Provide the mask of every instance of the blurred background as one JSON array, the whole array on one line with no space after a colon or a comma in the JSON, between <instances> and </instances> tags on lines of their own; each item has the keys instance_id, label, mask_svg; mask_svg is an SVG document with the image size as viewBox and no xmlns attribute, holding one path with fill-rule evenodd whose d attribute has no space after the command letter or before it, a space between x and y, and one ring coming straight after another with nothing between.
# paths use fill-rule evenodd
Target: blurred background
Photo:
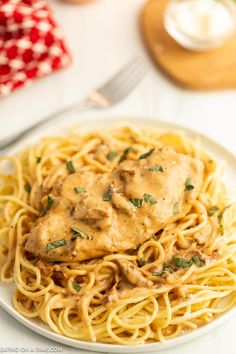
<instances>
[{"instance_id":1,"label":"blurred background","mask_svg":"<svg viewBox=\"0 0 236 354\"><path fill-rule=\"evenodd\" d=\"M0 99L0 134L1 138L18 131L53 111L82 98L93 88L104 81L134 55L145 57L150 64L150 71L143 81L127 99L113 109L116 114L129 114L151 116L184 124L205 131L205 121L211 122L207 130L209 134L228 145L232 145L234 138L234 133L232 129L236 108L236 89L217 91L194 91L181 88L168 79L150 58L142 38L140 28L140 14L146 4L145 0L94 0L82 5L77 5L61 0L48 0L54 14L60 27L64 33L64 37L72 57L72 61L68 67L53 73L39 80L35 80L29 87L19 88L12 93Z\"/></svg>"}]
</instances>

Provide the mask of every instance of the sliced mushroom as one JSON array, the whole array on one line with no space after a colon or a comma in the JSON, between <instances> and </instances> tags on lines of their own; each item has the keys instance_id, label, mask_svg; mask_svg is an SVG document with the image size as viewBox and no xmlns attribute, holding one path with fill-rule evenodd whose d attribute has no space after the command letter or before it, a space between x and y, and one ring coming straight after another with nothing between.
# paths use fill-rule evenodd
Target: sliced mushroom
<instances>
[{"instance_id":1,"label":"sliced mushroom","mask_svg":"<svg viewBox=\"0 0 236 354\"><path fill-rule=\"evenodd\" d=\"M139 287L148 287L148 288L152 287L153 283L152 281L147 279L142 273L138 267L133 264L129 261L124 259L117 261L121 270L122 274L123 273L130 283Z\"/></svg>"}]
</instances>

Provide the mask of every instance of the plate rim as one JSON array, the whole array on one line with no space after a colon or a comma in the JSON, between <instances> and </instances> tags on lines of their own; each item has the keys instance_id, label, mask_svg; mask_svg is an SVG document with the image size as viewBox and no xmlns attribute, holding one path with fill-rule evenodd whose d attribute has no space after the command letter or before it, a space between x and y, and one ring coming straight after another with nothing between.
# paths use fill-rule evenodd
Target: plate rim
<instances>
[{"instance_id":1,"label":"plate rim","mask_svg":"<svg viewBox=\"0 0 236 354\"><path fill-rule=\"evenodd\" d=\"M133 353L158 351L177 346L190 341L206 334L220 325L235 314L236 316L236 306L211 322L202 327L169 340L163 343L159 342L127 346L116 344L111 344L95 342L89 342L73 339L51 331L50 327L47 329L18 313L14 308L11 301L9 304L0 297L0 306L10 315L23 325L36 333L62 344L81 349L98 352L113 353L124 353L128 351ZM111 113L108 115L89 112L90 116L85 113L76 116L76 121L69 122L64 119L59 121L59 128L62 132L63 127L68 129L77 123L83 125L86 121L92 122L98 120L98 126L103 121L109 120L110 124L109 128L118 124L129 123L140 126L145 125L148 127L152 125L158 128L170 130L174 129L184 131L187 135L200 137L203 141L213 146L213 149L222 151L236 163L236 156L231 150L212 138L203 133L182 124L159 119L152 116L124 115L117 115ZM26 143L19 142L11 148L4 150L4 156L10 153L14 154L22 148L32 145L31 141L28 145L27 141L36 136L36 141L45 136L51 136L51 132L55 128L50 124L49 134L45 134L48 125L30 134L26 138ZM1 289L5 289L10 284L4 283L0 283L0 295ZM58 131L57 127L54 135ZM93 128L88 130L93 130Z\"/></svg>"}]
</instances>

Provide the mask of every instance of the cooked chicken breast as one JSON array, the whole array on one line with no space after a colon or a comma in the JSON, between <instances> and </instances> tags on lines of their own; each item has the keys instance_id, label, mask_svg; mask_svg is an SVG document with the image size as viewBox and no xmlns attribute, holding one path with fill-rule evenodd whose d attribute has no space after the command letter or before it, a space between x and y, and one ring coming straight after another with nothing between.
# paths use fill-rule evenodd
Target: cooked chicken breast
<instances>
[{"instance_id":1,"label":"cooked chicken breast","mask_svg":"<svg viewBox=\"0 0 236 354\"><path fill-rule=\"evenodd\" d=\"M167 224L176 221L189 212L200 191L203 175L203 165L200 161L176 152L169 148L157 148L138 160L126 160L120 163L112 172L104 174L98 174L94 172L83 171L69 175L56 185L51 195L52 201L52 207L44 215L40 217L28 236L25 249L43 259L72 262L85 260L135 248L150 238Z\"/></svg>"}]
</instances>

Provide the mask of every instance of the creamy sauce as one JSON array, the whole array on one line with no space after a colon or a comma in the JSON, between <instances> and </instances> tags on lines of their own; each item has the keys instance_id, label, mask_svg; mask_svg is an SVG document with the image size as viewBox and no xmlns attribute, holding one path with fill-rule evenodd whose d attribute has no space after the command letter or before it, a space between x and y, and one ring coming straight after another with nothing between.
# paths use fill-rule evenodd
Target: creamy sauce
<instances>
[{"instance_id":1,"label":"creamy sauce","mask_svg":"<svg viewBox=\"0 0 236 354\"><path fill-rule=\"evenodd\" d=\"M197 0L191 1L188 0L177 3L172 7L171 11L171 15L177 26L184 32L195 38L208 40L206 39L214 38L220 35L227 33L232 30L233 26L233 19L227 8L219 1L211 0Z\"/></svg>"},{"instance_id":2,"label":"creamy sauce","mask_svg":"<svg viewBox=\"0 0 236 354\"><path fill-rule=\"evenodd\" d=\"M187 0L177 1L173 0L168 6L165 15L165 26L167 31L178 43L187 48L195 50L204 50L209 49L221 43L232 34L235 29L235 9L231 1L203 0Z\"/></svg>"},{"instance_id":3,"label":"creamy sauce","mask_svg":"<svg viewBox=\"0 0 236 354\"><path fill-rule=\"evenodd\" d=\"M26 250L44 259L60 261L81 261L135 248L147 240L166 225L179 219L188 213L199 193L203 175L203 165L200 161L178 153L169 148L156 148L149 157L137 160L126 160L122 162L110 173L99 174L94 172L83 171L68 175L58 182L51 195L54 201L53 206L44 216L40 217L28 236ZM59 240L64 240L66 244L51 250L46 249L48 244ZM186 191L186 179L190 179L195 187ZM83 232L82 236L78 235L73 239L73 227ZM162 170L154 171L149 168L160 165ZM83 192L78 193L74 192L77 187L84 188ZM108 193L109 200L104 200L104 195ZM123 269L127 274L129 266L125 265L127 269ZM137 200L142 201L141 205L137 204ZM150 197L145 199L145 195Z\"/></svg>"}]
</instances>

